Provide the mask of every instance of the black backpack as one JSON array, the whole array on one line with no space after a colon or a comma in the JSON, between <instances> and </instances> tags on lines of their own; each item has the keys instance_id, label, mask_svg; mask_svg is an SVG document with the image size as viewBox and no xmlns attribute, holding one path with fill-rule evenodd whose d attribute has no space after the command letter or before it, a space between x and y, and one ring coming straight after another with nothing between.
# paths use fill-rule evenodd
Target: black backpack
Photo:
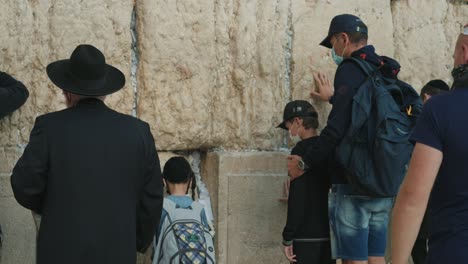
<instances>
[{"instance_id":1,"label":"black backpack","mask_svg":"<svg viewBox=\"0 0 468 264\"><path fill-rule=\"evenodd\" d=\"M393 197L398 193L399 187L406 173L413 147L409 140L412 129L422 108L422 102L417 92L410 85L395 78L389 78L382 68L375 67L363 60L352 57L351 60L355 63L365 72L368 77L357 89L352 105L351 122L346 134L337 147L335 154L335 158L347 171L349 181L355 191L359 194L375 197ZM385 57L381 57L388 61L397 62Z\"/></svg>"}]
</instances>

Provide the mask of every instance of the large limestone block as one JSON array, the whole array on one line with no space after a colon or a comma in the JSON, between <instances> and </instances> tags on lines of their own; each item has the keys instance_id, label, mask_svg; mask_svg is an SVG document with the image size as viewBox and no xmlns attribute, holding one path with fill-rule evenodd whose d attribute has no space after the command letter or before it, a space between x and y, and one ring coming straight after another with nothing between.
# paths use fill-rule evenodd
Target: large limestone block
<instances>
[{"instance_id":1,"label":"large limestone block","mask_svg":"<svg viewBox=\"0 0 468 264\"><path fill-rule=\"evenodd\" d=\"M0 46L0 70L8 72L25 83L30 91L30 97L27 103L17 112L0 122L0 145L13 145L26 142L35 118L38 115L64 108L61 90L57 88L48 80L45 69L49 63L56 60L69 58L70 54L77 45L82 43L93 44L104 52L108 62L123 71L127 78L127 87L122 91L111 96L108 101L110 105L123 112L130 113L134 104L133 91L129 84L131 48L130 25L133 4L132 0L119 1L111 0L76 1L72 0L60 1L21 1L10 1L11 4L3 5L0 11L0 29L4 34Z\"/></svg>"},{"instance_id":2,"label":"large limestone block","mask_svg":"<svg viewBox=\"0 0 468 264\"><path fill-rule=\"evenodd\" d=\"M334 16L345 13L357 15L365 22L369 29L369 38L368 43L374 45L379 54L392 57L394 54L393 37L393 28L390 1L384 0L372 1L362 0L354 1L341 0L337 1L292 1L292 23L291 28L293 32L292 45L291 91L293 99L309 99L320 113L320 127L325 126L330 104L311 100L310 95L311 89L315 89L315 85L312 73L318 71L324 72L332 81L337 67L330 55L330 49L318 45L327 36L330 22Z\"/></svg>"},{"instance_id":3,"label":"large limestone block","mask_svg":"<svg viewBox=\"0 0 468 264\"><path fill-rule=\"evenodd\" d=\"M217 252L217 263L286 263L281 248L281 233L285 223L286 211L286 204L277 200L282 194L282 185L287 177L285 152L209 152L203 160L202 167L202 174L210 192L215 215Z\"/></svg>"},{"instance_id":4,"label":"large limestone block","mask_svg":"<svg viewBox=\"0 0 468 264\"><path fill-rule=\"evenodd\" d=\"M138 70L139 81L138 90L138 111L141 117L151 123L158 145L165 150L217 147L234 148L257 148L268 149L278 145L281 137L274 128L286 93L284 86L284 47L286 40L287 16L287 1L281 1L180 1L155 1L143 0L138 3L137 23L139 46L140 62Z\"/></svg>"},{"instance_id":5,"label":"large limestone block","mask_svg":"<svg viewBox=\"0 0 468 264\"><path fill-rule=\"evenodd\" d=\"M212 94L215 85L216 73L215 38L214 29L215 25L213 13L214 5L213 1L162 1L140 0L137 5L137 22L140 62L138 70L138 115L151 124L159 148L163 150L184 149L197 147L209 144L211 136Z\"/></svg>"},{"instance_id":6,"label":"large limestone block","mask_svg":"<svg viewBox=\"0 0 468 264\"><path fill-rule=\"evenodd\" d=\"M456 39L461 31L461 27L468 22L468 5L464 4L460 1L432 0L433 1L415 0L400 0L398 1L391 1L392 7L394 26L394 33L395 53L402 66L400 77L411 84L417 89L421 89L423 85L432 79L441 79L448 82L452 80L450 73L453 66L453 55Z\"/></svg>"},{"instance_id":7,"label":"large limestone block","mask_svg":"<svg viewBox=\"0 0 468 264\"><path fill-rule=\"evenodd\" d=\"M217 1L216 10L216 36L218 43L217 49L218 65L218 76L217 85L214 91L213 136L214 144L229 148L238 149L247 148L270 149L276 148L282 144L282 135L276 127L282 115L285 100L288 96L287 82L288 72L287 61L290 54L288 47L289 20L291 2L283 0L275 1L265 1L225 0Z\"/></svg>"}]
</instances>

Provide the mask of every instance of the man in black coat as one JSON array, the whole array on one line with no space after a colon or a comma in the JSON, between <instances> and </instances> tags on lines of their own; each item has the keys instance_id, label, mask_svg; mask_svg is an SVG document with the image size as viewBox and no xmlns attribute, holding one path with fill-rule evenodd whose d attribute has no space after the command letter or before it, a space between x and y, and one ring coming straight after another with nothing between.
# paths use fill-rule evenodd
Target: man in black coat
<instances>
[{"instance_id":1,"label":"man in black coat","mask_svg":"<svg viewBox=\"0 0 468 264\"><path fill-rule=\"evenodd\" d=\"M8 114L14 111L23 105L26 101L29 95L28 91L24 84L10 76L9 74L0 71L0 119L2 119ZM2 230L0 225L0 254L3 242L3 235Z\"/></svg>"},{"instance_id":2,"label":"man in black coat","mask_svg":"<svg viewBox=\"0 0 468 264\"><path fill-rule=\"evenodd\" d=\"M105 63L104 55L97 49L89 45L80 45L73 52L70 59L58 61L48 65L47 73L52 82L62 90L69 108L37 117L26 149L14 168L11 178L11 182L16 200L23 206L42 215L37 244L37 264L84 264L111 264L125 264L136 263L136 251L144 252L151 243L155 229L158 225L162 208L163 190L159 160L149 125L136 118L116 112L104 104L105 95L115 92L124 86L125 78L121 71Z\"/></svg>"}]
</instances>

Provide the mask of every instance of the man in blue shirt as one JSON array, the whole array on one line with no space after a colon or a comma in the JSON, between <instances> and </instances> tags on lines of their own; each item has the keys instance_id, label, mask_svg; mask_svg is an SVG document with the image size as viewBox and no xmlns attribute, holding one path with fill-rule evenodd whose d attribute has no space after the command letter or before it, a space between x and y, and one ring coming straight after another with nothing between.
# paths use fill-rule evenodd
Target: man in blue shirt
<instances>
[{"instance_id":1,"label":"man in blue shirt","mask_svg":"<svg viewBox=\"0 0 468 264\"><path fill-rule=\"evenodd\" d=\"M313 97L330 102L333 106L328 118L327 125L322 131L319 138L314 146L309 147L302 157L295 155L289 157L288 166L288 172L293 179L303 174L311 166L322 163L326 157L334 153L336 147L345 135L351 123L351 117L353 98L361 84L366 80L367 76L356 63L351 60L344 60L344 58L356 57L367 62L375 67L379 67L382 73L391 78L395 78L399 70L399 64L389 58L385 60L376 54L373 46L367 45L368 29L361 19L353 15L344 14L334 17L331 22L328 35L320 44L331 49L332 58L338 66L334 81L334 94L329 83L323 75L319 74L315 76L318 84L319 92L312 92ZM331 231L332 257L336 259L342 259L344 264L355 264L360 263L385 264L386 235L388 223L388 216L393 204L393 197L387 198L374 198L357 194L347 179L350 176L343 167L337 165L333 170L331 177L332 191L329 196L329 215Z\"/></svg>"},{"instance_id":2,"label":"man in blue shirt","mask_svg":"<svg viewBox=\"0 0 468 264\"><path fill-rule=\"evenodd\" d=\"M414 264L422 264L426 263L427 253L428 228L430 221L428 215L426 211L415 243L412 250L411 255ZM420 95L424 104L433 96L445 93L449 91L449 86L443 81L439 79L435 79L428 82L421 90Z\"/></svg>"},{"instance_id":3,"label":"man in blue shirt","mask_svg":"<svg viewBox=\"0 0 468 264\"><path fill-rule=\"evenodd\" d=\"M416 143L408 173L399 192L393 214L392 233L392 264L406 264L423 218L424 212L428 205L431 222L429 230L429 251L426 263L466 263L468 258L468 164L466 160L468 153L468 110L467 106L468 100L468 23L458 38L454 54L454 64L455 68L452 72L454 79L452 90L448 93L431 98L425 105L411 139Z\"/></svg>"}]
</instances>

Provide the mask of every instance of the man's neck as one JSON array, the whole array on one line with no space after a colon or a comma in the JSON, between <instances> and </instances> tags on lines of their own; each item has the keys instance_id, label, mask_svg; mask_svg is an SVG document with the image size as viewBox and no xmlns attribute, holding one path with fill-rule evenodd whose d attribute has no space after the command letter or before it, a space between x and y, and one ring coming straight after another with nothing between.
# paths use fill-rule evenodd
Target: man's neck
<instances>
[{"instance_id":1,"label":"man's neck","mask_svg":"<svg viewBox=\"0 0 468 264\"><path fill-rule=\"evenodd\" d=\"M312 137L317 136L317 134L316 129L306 129L302 135L301 134L301 139L304 140Z\"/></svg>"},{"instance_id":2,"label":"man's neck","mask_svg":"<svg viewBox=\"0 0 468 264\"><path fill-rule=\"evenodd\" d=\"M349 54L345 54L344 57L349 57L347 58L351 57L352 53L353 53L358 50L362 49L364 47L368 45L366 44L353 44L355 45L351 45L349 51L347 53Z\"/></svg>"},{"instance_id":3,"label":"man's neck","mask_svg":"<svg viewBox=\"0 0 468 264\"><path fill-rule=\"evenodd\" d=\"M170 194L174 196L184 196L186 195L188 186L185 184L175 184L171 186L169 186L169 188Z\"/></svg>"}]
</instances>

